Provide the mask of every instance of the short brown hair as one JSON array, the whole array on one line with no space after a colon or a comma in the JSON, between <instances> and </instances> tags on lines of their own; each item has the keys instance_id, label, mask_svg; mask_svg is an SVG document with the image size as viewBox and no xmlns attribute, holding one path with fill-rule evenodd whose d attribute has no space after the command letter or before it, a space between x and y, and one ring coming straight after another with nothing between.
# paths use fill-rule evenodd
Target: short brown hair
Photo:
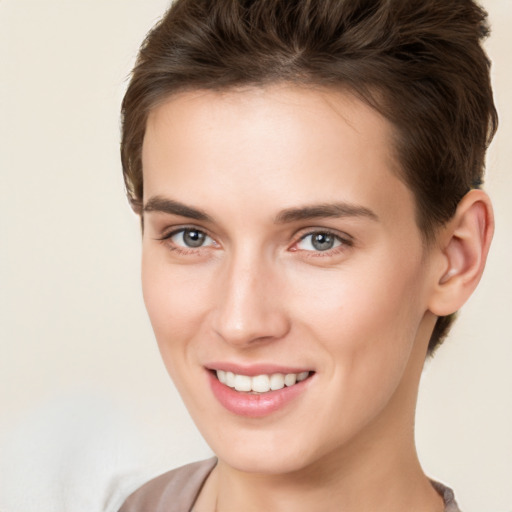
<instances>
[{"instance_id":1,"label":"short brown hair","mask_svg":"<svg viewBox=\"0 0 512 512\"><path fill-rule=\"evenodd\" d=\"M489 33L486 12L471 0L176 0L163 18L150 32L143 43L122 106L122 132L121 155L127 194L133 209L140 214L143 194L142 146L149 112L160 102L176 92L197 89L221 90L246 86L259 86L278 82L344 88L375 108L391 122L395 129L395 151L400 167L399 176L413 192L416 202L416 221L427 243L433 240L436 230L453 216L460 200L469 190L482 185L485 153L498 125L490 81L490 63L480 43ZM451 315L438 319L429 344L430 353L442 341L454 319Z\"/></svg>"}]
</instances>

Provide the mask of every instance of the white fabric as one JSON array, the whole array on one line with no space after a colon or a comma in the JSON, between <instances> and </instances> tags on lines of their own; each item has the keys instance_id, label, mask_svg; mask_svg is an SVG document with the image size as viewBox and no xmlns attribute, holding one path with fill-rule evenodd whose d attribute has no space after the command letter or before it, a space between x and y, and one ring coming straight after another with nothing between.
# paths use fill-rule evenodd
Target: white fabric
<instances>
[{"instance_id":1,"label":"white fabric","mask_svg":"<svg viewBox=\"0 0 512 512\"><path fill-rule=\"evenodd\" d=\"M136 446L137 435L117 408L100 396L82 393L50 402L33 411L6 434L0 452L0 512L116 512L128 494L149 477L133 469L141 467Z\"/></svg>"}]
</instances>

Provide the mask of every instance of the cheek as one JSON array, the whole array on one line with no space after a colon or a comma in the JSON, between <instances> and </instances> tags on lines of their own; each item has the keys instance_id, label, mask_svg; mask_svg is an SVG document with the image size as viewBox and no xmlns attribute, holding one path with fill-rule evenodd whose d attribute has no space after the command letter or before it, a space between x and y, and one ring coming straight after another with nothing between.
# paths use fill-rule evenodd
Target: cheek
<instances>
[{"instance_id":1,"label":"cheek","mask_svg":"<svg viewBox=\"0 0 512 512\"><path fill-rule=\"evenodd\" d=\"M418 285L419 277L417 273L407 270L403 271L387 267L372 272L367 267L356 271L348 270L329 272L312 276L310 282L304 279L299 282L300 289L289 295L296 297L295 308L308 318L312 327L321 329L329 339L338 338L342 346L345 339L347 343L352 336L360 333L358 344L365 342L363 333L372 333L383 341L387 334L401 331L405 323L414 322L420 314L421 310Z\"/></svg>"},{"instance_id":2,"label":"cheek","mask_svg":"<svg viewBox=\"0 0 512 512\"><path fill-rule=\"evenodd\" d=\"M301 311L302 328L308 330L310 336L317 340L327 354L329 370L352 392L364 394L377 383L383 393L395 386L400 379L409 358L424 311L422 307L420 265L398 262L391 266L392 259L381 258L382 264L358 268L357 272L350 269L317 276L315 282L309 284L307 295L297 290L293 295L297 298L295 309Z\"/></svg>"},{"instance_id":3,"label":"cheek","mask_svg":"<svg viewBox=\"0 0 512 512\"><path fill-rule=\"evenodd\" d=\"M144 300L158 344L166 365L172 353L184 349L186 342L196 332L201 323L201 319L208 305L207 280L196 271L192 272L190 267L169 264L164 256L150 250L143 250L142 265L142 285Z\"/></svg>"},{"instance_id":4,"label":"cheek","mask_svg":"<svg viewBox=\"0 0 512 512\"><path fill-rule=\"evenodd\" d=\"M299 307L303 311L301 328L307 331L307 339L314 339L322 358L322 373L325 385L315 413L319 423L329 428L329 434L324 433L328 449L340 439L348 439L363 429L382 413L393 400L400 383L404 380L422 314L413 271L407 276L398 269L394 274L389 269L386 275L365 272L357 273L357 278L351 277L351 273L332 275L325 285L317 287ZM325 290L319 294L319 288ZM323 284L317 280L316 285Z\"/></svg>"}]
</instances>

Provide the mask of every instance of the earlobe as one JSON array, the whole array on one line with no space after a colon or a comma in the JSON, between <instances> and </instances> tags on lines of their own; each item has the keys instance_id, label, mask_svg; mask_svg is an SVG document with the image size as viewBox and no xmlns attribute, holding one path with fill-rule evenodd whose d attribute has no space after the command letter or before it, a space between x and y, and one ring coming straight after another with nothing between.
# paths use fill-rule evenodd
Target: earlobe
<instances>
[{"instance_id":1,"label":"earlobe","mask_svg":"<svg viewBox=\"0 0 512 512\"><path fill-rule=\"evenodd\" d=\"M453 218L442 230L438 238L440 243L437 250L440 260L439 269L429 307L430 311L439 316L444 316L454 313L467 301L479 282L484 269L494 229L494 220L491 202L487 194L481 190L471 190L461 201Z\"/></svg>"}]
</instances>

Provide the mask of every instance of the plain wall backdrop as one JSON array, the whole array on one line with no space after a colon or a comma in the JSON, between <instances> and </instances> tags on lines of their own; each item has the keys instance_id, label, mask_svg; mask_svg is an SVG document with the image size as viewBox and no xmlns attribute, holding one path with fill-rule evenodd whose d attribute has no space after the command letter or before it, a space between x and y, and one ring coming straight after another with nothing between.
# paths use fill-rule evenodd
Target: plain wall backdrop
<instances>
[{"instance_id":1,"label":"plain wall backdrop","mask_svg":"<svg viewBox=\"0 0 512 512\"><path fill-rule=\"evenodd\" d=\"M85 512L114 511L126 493L151 476L184 463L206 457L211 453L192 423L162 365L142 301L139 279L140 237L138 222L125 201L119 159L119 106L139 44L149 29L169 5L165 0L0 0L0 477L0 512ZM512 2L508 0L484 0L494 32L486 47L492 59L495 96L500 116L500 129L489 154L486 187L495 205L497 231L482 284L462 312L450 338L425 369L418 409L417 434L420 457L428 474L452 486L464 512L512 512L512 171L512 61Z\"/></svg>"}]
</instances>

